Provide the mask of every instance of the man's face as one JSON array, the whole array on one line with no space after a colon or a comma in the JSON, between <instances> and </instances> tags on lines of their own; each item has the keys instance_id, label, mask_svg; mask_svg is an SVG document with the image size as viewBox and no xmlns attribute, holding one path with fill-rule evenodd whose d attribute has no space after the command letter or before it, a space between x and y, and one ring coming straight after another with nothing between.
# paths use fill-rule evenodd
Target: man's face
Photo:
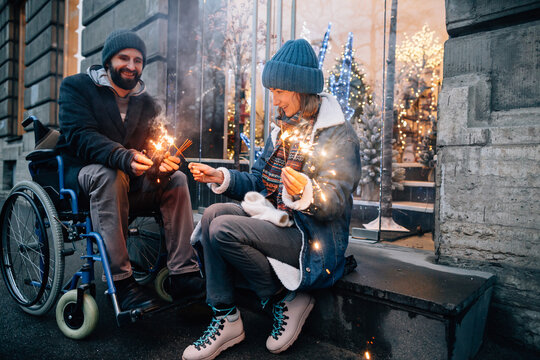
<instances>
[{"instance_id":1,"label":"man's face","mask_svg":"<svg viewBox=\"0 0 540 360\"><path fill-rule=\"evenodd\" d=\"M143 71L143 58L141 52L132 48L128 48L120 51L112 57L109 63L109 68L111 79L117 86L125 90L132 90L137 84Z\"/></svg>"}]
</instances>

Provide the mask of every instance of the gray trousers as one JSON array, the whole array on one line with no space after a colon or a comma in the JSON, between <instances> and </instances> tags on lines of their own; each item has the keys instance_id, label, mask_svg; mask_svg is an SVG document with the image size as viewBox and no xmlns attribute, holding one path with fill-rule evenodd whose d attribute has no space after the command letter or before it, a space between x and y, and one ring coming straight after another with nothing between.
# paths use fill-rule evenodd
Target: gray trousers
<instances>
[{"instance_id":1,"label":"gray trousers","mask_svg":"<svg viewBox=\"0 0 540 360\"><path fill-rule=\"evenodd\" d=\"M190 237L193 230L193 217L187 181L187 177L180 170L173 173L168 183L161 186L143 176L131 180L123 171L111 169L100 164L92 164L81 169L78 176L78 181L83 192L87 194L90 200L90 214L94 231L100 233L104 240L109 258L111 270L114 280L121 280L131 276L132 270L126 246L128 227L128 217L130 213L151 210L160 210L163 219L166 247L168 252L167 259L167 266L171 274L180 274L198 271L198 265L194 251L190 243Z\"/></svg>"},{"instance_id":2,"label":"gray trousers","mask_svg":"<svg viewBox=\"0 0 540 360\"><path fill-rule=\"evenodd\" d=\"M219 203L212 205L206 209L201 220L202 241L206 276L207 296L207 301L212 307L221 304L234 304L234 290L237 271L247 281L249 288L255 292L259 298L266 299L277 293L282 287L266 256L279 260L295 267L299 267L299 256L302 244L302 233L295 227L282 228L274 225L270 222L249 217L240 206L230 203Z\"/></svg>"}]
</instances>

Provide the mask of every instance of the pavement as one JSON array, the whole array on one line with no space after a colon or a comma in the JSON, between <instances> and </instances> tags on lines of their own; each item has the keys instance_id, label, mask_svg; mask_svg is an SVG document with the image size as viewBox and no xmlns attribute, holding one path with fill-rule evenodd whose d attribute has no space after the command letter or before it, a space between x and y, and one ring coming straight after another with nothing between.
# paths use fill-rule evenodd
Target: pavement
<instances>
[{"instance_id":1,"label":"pavement","mask_svg":"<svg viewBox=\"0 0 540 360\"><path fill-rule=\"evenodd\" d=\"M96 280L97 294L96 298L100 314L96 330L84 340L74 340L67 338L61 333L56 324L54 309L42 317L34 317L23 312L11 298L3 281L0 282L0 359L26 360L37 359L101 359L105 360L168 359L180 359L184 349L202 335L210 321L210 313L204 304L196 305L181 310L177 309L159 313L121 328L117 326L109 299L104 293L105 289L104 283ZM277 355L272 355L266 350L265 343L272 327L272 320L265 315L241 309L247 340L224 352L219 359L277 359ZM308 334L302 333L296 343L283 354L279 355L279 360L294 359L306 360L317 359L358 359L359 355L347 350L317 340ZM79 264L75 256L71 256L65 264L72 272Z\"/></svg>"}]
</instances>

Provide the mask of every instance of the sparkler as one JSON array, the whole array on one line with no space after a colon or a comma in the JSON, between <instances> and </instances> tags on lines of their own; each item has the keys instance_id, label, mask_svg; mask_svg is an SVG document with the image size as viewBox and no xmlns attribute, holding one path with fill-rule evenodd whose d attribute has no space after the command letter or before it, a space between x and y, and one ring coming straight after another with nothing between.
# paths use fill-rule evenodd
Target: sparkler
<instances>
[{"instance_id":1,"label":"sparkler","mask_svg":"<svg viewBox=\"0 0 540 360\"><path fill-rule=\"evenodd\" d=\"M192 145L192 141L189 139L188 139L184 141L184 143L179 147L181 148L175 147L177 146L173 144L177 151L175 154L175 157L181 156L185 159L184 155L183 157L183 152Z\"/></svg>"},{"instance_id":2,"label":"sparkler","mask_svg":"<svg viewBox=\"0 0 540 360\"><path fill-rule=\"evenodd\" d=\"M170 148L173 147L176 149L175 157L181 156L186 160L183 154L184 151L192 145L192 141L189 139L185 140L183 144L179 148L175 144L175 138L169 135L164 125L160 123L159 128L159 135L156 140L150 139L149 142L154 148L150 160L155 161L156 165L153 171L149 171L149 175L152 177L157 177L158 169L166 154L170 152ZM155 180L160 184L160 179L158 178ZM146 154L146 150L143 150L143 154Z\"/></svg>"},{"instance_id":3,"label":"sparkler","mask_svg":"<svg viewBox=\"0 0 540 360\"><path fill-rule=\"evenodd\" d=\"M286 139L290 137L288 130L287 129L284 133L282 129L282 133L280 137L280 138L283 144L285 157L285 162L287 161L287 157L286 142L285 144Z\"/></svg>"}]
</instances>

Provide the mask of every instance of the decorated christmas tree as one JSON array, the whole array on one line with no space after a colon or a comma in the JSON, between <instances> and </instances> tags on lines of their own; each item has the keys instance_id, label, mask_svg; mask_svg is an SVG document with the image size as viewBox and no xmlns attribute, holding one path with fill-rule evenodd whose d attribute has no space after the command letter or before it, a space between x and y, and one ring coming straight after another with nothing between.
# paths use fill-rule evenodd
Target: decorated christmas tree
<instances>
[{"instance_id":1,"label":"decorated christmas tree","mask_svg":"<svg viewBox=\"0 0 540 360\"><path fill-rule=\"evenodd\" d=\"M372 90L365 80L365 72L360 63L358 63L354 57L354 49L352 53L350 72L349 97L348 106L354 111L350 120L352 122L359 119L365 106L373 103ZM333 88L339 83L342 70L342 65L344 61L345 51L343 51L341 58L337 58L335 66L330 72L326 88L328 92L332 93Z\"/></svg>"},{"instance_id":2,"label":"decorated christmas tree","mask_svg":"<svg viewBox=\"0 0 540 360\"><path fill-rule=\"evenodd\" d=\"M419 147L420 148L419 157L419 162L423 165L429 168L434 168L436 164L436 121L433 117L432 127L422 139L421 143Z\"/></svg>"},{"instance_id":3,"label":"decorated christmas tree","mask_svg":"<svg viewBox=\"0 0 540 360\"><path fill-rule=\"evenodd\" d=\"M396 94L398 119L394 129L399 151L403 152L407 145L414 146L413 150L417 161L433 166L434 162L422 160L427 156L433 158L435 148L435 131L433 125L436 121L437 115L437 99L440 82L440 71L443 55L443 46L435 36L435 32L430 30L425 24L422 29L410 37L406 35L404 41L396 48L396 59L400 67L396 80L398 84ZM427 152L422 155L424 148ZM429 155L430 150L433 154Z\"/></svg>"},{"instance_id":4,"label":"decorated christmas tree","mask_svg":"<svg viewBox=\"0 0 540 360\"><path fill-rule=\"evenodd\" d=\"M360 150L362 166L362 177L360 181L361 187L364 191L362 198L369 200L376 200L378 196L378 189L380 184L381 178L381 114L378 108L375 104L371 103L363 106L363 112L357 120L352 120L352 124L358 135L360 140ZM405 169L397 166L398 151L393 149L392 178L392 189L404 189L401 183L404 179L405 175ZM377 193L372 194L373 190Z\"/></svg>"}]
</instances>

